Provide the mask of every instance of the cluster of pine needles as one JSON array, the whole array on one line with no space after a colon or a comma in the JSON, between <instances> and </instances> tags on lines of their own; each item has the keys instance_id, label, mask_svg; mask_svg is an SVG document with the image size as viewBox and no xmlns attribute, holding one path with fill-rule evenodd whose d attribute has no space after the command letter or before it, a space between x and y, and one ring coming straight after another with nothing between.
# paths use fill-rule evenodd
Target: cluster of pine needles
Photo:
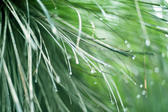
<instances>
[{"instance_id":1,"label":"cluster of pine needles","mask_svg":"<svg viewBox=\"0 0 168 112\"><path fill-rule=\"evenodd\" d=\"M147 112L155 110L166 112L166 105L168 102L166 99L167 74L168 60L168 28L167 1L163 1L147 2L135 0L56 0L2 0L0 3L0 111L3 112L89 112L133 112L137 111L142 112ZM160 96L159 101L155 96ZM157 101L161 102L156 107Z\"/></svg>"}]
</instances>

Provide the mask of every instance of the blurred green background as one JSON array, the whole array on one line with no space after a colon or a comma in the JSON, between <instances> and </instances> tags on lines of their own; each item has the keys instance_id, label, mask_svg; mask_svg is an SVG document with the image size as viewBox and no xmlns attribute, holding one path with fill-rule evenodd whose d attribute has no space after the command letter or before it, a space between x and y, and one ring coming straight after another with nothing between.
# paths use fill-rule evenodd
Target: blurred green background
<instances>
[{"instance_id":1,"label":"blurred green background","mask_svg":"<svg viewBox=\"0 0 168 112\"><path fill-rule=\"evenodd\" d=\"M1 57L0 62L0 111L5 112L16 112L14 111L25 112L82 112L168 112L168 68L168 0L76 0L39 0L35 1L23 0L13 1L15 0L2 0L0 7L0 28L1 32L0 43L0 53ZM15 90L19 103L14 100L12 88ZM25 81L25 87L21 76L23 75ZM10 85L9 77L14 86L12 87ZM33 91L31 91L31 80L32 82ZM9 75L4 71L8 69ZM31 92L33 95L33 99L31 99ZM24 86L27 90L25 93ZM17 48L15 50L15 44ZM26 99L27 92L27 101Z\"/></svg>"}]
</instances>

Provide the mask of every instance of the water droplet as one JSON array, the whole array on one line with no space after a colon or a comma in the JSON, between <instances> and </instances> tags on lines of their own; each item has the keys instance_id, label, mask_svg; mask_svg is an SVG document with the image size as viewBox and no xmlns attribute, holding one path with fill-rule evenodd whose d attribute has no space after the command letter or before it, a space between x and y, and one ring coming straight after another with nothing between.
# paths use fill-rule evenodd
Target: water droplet
<instances>
[{"instance_id":1,"label":"water droplet","mask_svg":"<svg viewBox=\"0 0 168 112\"><path fill-rule=\"evenodd\" d=\"M55 87L53 87L53 91L56 92L58 92L58 89Z\"/></svg>"},{"instance_id":2,"label":"water droplet","mask_svg":"<svg viewBox=\"0 0 168 112\"><path fill-rule=\"evenodd\" d=\"M163 30L167 32L168 30L166 27L155 26L159 29L162 30Z\"/></svg>"},{"instance_id":3,"label":"water droplet","mask_svg":"<svg viewBox=\"0 0 168 112\"><path fill-rule=\"evenodd\" d=\"M140 94L137 94L136 98L138 99L142 96Z\"/></svg>"},{"instance_id":4,"label":"water droplet","mask_svg":"<svg viewBox=\"0 0 168 112\"><path fill-rule=\"evenodd\" d=\"M104 64L105 67L110 67L112 66L108 64Z\"/></svg>"},{"instance_id":5,"label":"water droplet","mask_svg":"<svg viewBox=\"0 0 168 112\"><path fill-rule=\"evenodd\" d=\"M53 9L57 9L57 7L56 7Z\"/></svg>"},{"instance_id":6,"label":"water droplet","mask_svg":"<svg viewBox=\"0 0 168 112\"><path fill-rule=\"evenodd\" d=\"M111 98L110 100L111 104L114 105L115 104L113 100Z\"/></svg>"},{"instance_id":7,"label":"water droplet","mask_svg":"<svg viewBox=\"0 0 168 112\"><path fill-rule=\"evenodd\" d=\"M96 85L97 83L95 80L94 84Z\"/></svg>"},{"instance_id":8,"label":"water droplet","mask_svg":"<svg viewBox=\"0 0 168 112\"><path fill-rule=\"evenodd\" d=\"M56 90L55 88L55 92L58 92L57 88Z\"/></svg>"},{"instance_id":9,"label":"water droplet","mask_svg":"<svg viewBox=\"0 0 168 112\"><path fill-rule=\"evenodd\" d=\"M79 64L79 60L77 58L76 63L77 64Z\"/></svg>"},{"instance_id":10,"label":"water droplet","mask_svg":"<svg viewBox=\"0 0 168 112\"><path fill-rule=\"evenodd\" d=\"M148 38L145 42L146 46L150 46L150 40Z\"/></svg>"},{"instance_id":11,"label":"water droplet","mask_svg":"<svg viewBox=\"0 0 168 112\"><path fill-rule=\"evenodd\" d=\"M163 16L162 11L162 7L158 6L153 6L154 12L155 10L155 15L160 18L164 17Z\"/></svg>"},{"instance_id":12,"label":"water droplet","mask_svg":"<svg viewBox=\"0 0 168 112\"><path fill-rule=\"evenodd\" d=\"M159 73L159 68L157 67L155 67L154 70L155 73Z\"/></svg>"},{"instance_id":13,"label":"water droplet","mask_svg":"<svg viewBox=\"0 0 168 112\"><path fill-rule=\"evenodd\" d=\"M162 53L162 57L164 58L165 57L165 53Z\"/></svg>"},{"instance_id":14,"label":"water droplet","mask_svg":"<svg viewBox=\"0 0 168 112\"><path fill-rule=\"evenodd\" d=\"M70 70L69 74L72 75L72 72Z\"/></svg>"},{"instance_id":15,"label":"water droplet","mask_svg":"<svg viewBox=\"0 0 168 112\"><path fill-rule=\"evenodd\" d=\"M127 44L127 48L130 48L130 44Z\"/></svg>"},{"instance_id":16,"label":"water droplet","mask_svg":"<svg viewBox=\"0 0 168 112\"><path fill-rule=\"evenodd\" d=\"M168 34L164 34L166 35L164 36L168 38Z\"/></svg>"},{"instance_id":17,"label":"water droplet","mask_svg":"<svg viewBox=\"0 0 168 112\"><path fill-rule=\"evenodd\" d=\"M56 78L56 82L59 83L61 82L60 77L58 75Z\"/></svg>"},{"instance_id":18,"label":"water droplet","mask_svg":"<svg viewBox=\"0 0 168 112\"><path fill-rule=\"evenodd\" d=\"M136 55L132 56L132 59L135 60L136 56L134 56Z\"/></svg>"},{"instance_id":19,"label":"water droplet","mask_svg":"<svg viewBox=\"0 0 168 112\"><path fill-rule=\"evenodd\" d=\"M124 41L126 45L128 42L127 40Z\"/></svg>"},{"instance_id":20,"label":"water droplet","mask_svg":"<svg viewBox=\"0 0 168 112\"><path fill-rule=\"evenodd\" d=\"M68 54L67 57L68 61L69 60L73 57L72 56Z\"/></svg>"},{"instance_id":21,"label":"water droplet","mask_svg":"<svg viewBox=\"0 0 168 112\"><path fill-rule=\"evenodd\" d=\"M55 35L57 33L57 29L53 26L52 29L52 31Z\"/></svg>"},{"instance_id":22,"label":"water droplet","mask_svg":"<svg viewBox=\"0 0 168 112\"><path fill-rule=\"evenodd\" d=\"M143 86L143 84L140 84L140 88L144 87Z\"/></svg>"},{"instance_id":23,"label":"water droplet","mask_svg":"<svg viewBox=\"0 0 168 112\"><path fill-rule=\"evenodd\" d=\"M153 9L156 11L160 11L158 12L162 11L162 8L159 6L157 6L153 5Z\"/></svg>"},{"instance_id":24,"label":"water droplet","mask_svg":"<svg viewBox=\"0 0 168 112\"><path fill-rule=\"evenodd\" d=\"M97 73L96 72L94 68L93 67L91 70L91 74Z\"/></svg>"},{"instance_id":25,"label":"water droplet","mask_svg":"<svg viewBox=\"0 0 168 112\"><path fill-rule=\"evenodd\" d=\"M36 78L35 81L36 84L38 82Z\"/></svg>"},{"instance_id":26,"label":"water droplet","mask_svg":"<svg viewBox=\"0 0 168 112\"><path fill-rule=\"evenodd\" d=\"M162 18L163 18L163 14L161 12L157 12L156 15L157 17Z\"/></svg>"},{"instance_id":27,"label":"water droplet","mask_svg":"<svg viewBox=\"0 0 168 112\"><path fill-rule=\"evenodd\" d=\"M146 91L144 89L142 92L142 95L146 95Z\"/></svg>"},{"instance_id":28,"label":"water droplet","mask_svg":"<svg viewBox=\"0 0 168 112\"><path fill-rule=\"evenodd\" d=\"M98 19L102 21L103 19L104 18L100 18Z\"/></svg>"},{"instance_id":29,"label":"water droplet","mask_svg":"<svg viewBox=\"0 0 168 112\"><path fill-rule=\"evenodd\" d=\"M129 110L126 108L124 108L123 111L126 112Z\"/></svg>"}]
</instances>

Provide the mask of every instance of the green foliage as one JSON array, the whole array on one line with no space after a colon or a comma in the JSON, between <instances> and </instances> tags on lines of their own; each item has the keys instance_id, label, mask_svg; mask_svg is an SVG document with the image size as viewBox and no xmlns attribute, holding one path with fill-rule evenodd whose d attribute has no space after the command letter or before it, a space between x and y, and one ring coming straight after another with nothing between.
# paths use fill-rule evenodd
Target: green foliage
<instances>
[{"instance_id":1,"label":"green foliage","mask_svg":"<svg viewBox=\"0 0 168 112\"><path fill-rule=\"evenodd\" d=\"M34 1L22 0L4 0L0 2L0 91L0 111L3 112L89 112L149 112L167 112L168 96L167 97L168 87L167 80L168 66L168 20L167 9L168 4L167 0L152 0L148 1L138 0L52 0L38 0Z\"/></svg>"}]
</instances>

